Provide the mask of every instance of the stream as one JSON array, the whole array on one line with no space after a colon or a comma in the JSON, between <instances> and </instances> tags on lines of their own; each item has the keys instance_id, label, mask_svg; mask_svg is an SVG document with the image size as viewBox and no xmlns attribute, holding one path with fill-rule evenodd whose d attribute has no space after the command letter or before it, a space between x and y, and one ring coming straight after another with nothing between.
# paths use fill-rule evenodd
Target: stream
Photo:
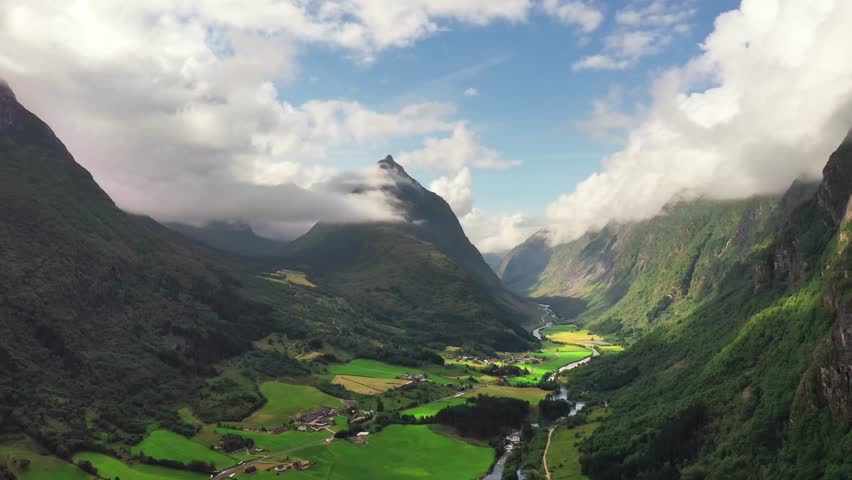
<instances>
[{"instance_id":1,"label":"stream","mask_svg":"<svg viewBox=\"0 0 852 480\"><path fill-rule=\"evenodd\" d=\"M520 431L514 431L504 439L505 451L497 461L489 474L482 478L482 480L501 480L505 467L506 461L515 448L520 448ZM572 403L571 409L566 416L575 416L585 408L586 404L580 401L572 402L568 399L568 391L563 385L558 392L550 397L554 399L568 401ZM547 321L548 317L556 319L555 315L552 311L549 305L541 304L539 306L544 312L541 318L542 325L532 331L533 336L542 341L541 330L553 326L553 321ZM575 368L588 363L594 357L600 355L596 348L592 347L586 347L592 351L592 355L576 362L564 366L552 374L554 376L561 372ZM548 427L551 428L563 420L564 416L553 421ZM526 476L518 469L517 474L519 480L525 480ZM606 342L588 342L597 345L610 345ZM538 424L533 424L534 427L538 427Z\"/></svg>"}]
</instances>

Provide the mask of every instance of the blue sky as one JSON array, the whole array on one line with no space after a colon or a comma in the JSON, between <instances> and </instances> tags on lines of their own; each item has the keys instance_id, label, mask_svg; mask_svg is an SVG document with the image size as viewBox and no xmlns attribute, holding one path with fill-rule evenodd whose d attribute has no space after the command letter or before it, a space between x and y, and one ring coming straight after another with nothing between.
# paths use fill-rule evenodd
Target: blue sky
<instances>
[{"instance_id":1,"label":"blue sky","mask_svg":"<svg viewBox=\"0 0 852 480\"><path fill-rule=\"evenodd\" d=\"M375 110L394 110L405 104L428 101L455 103L458 113L481 138L482 144L499 152L504 158L523 162L519 166L505 170L475 169L472 176L476 205L483 210L543 215L548 203L600 168L601 158L622 146L614 139L590 138L587 133L571 126L589 117L594 99L605 97L614 87L622 92L622 107L630 111L637 104L648 104L650 83L659 71L684 63L699 52L699 44L713 28L713 21L720 12L736 8L739 2L730 0L707 2L669 2L670 7L688 5L696 10L682 23L690 27L659 52L642 58L633 66L618 70L572 70L573 62L602 50L603 37L626 29L615 20L616 11L630 4L640 8L654 2L598 2L605 16L600 26L588 34L534 9L526 22L497 21L483 27L450 22L448 30L436 33L407 47L390 49L379 54L373 63L363 64L353 60L347 51L321 46L303 49L298 56L299 72L295 80L280 87L282 98L298 103L315 98L335 98L358 101ZM388 153L393 155L420 147L421 138L413 137L342 152L336 163L357 168ZM412 168L412 173L426 185L446 172L425 168ZM467 88L475 88L480 95L471 98L463 94Z\"/></svg>"},{"instance_id":2,"label":"blue sky","mask_svg":"<svg viewBox=\"0 0 852 480\"><path fill-rule=\"evenodd\" d=\"M837 0L703 0L253 0L250 5L226 0L88 0L84 2L29 1L0 3L0 74L12 87L21 103L47 121L73 154L122 209L163 220L202 225L211 221L242 221L268 237L294 238L318 222L399 221L392 199L346 187L354 176L365 182L389 181L369 166L389 152L422 182L449 202L472 241L484 252L504 252L543 228L556 244L609 224L650 219L675 197L739 198L782 191L797 177L818 177L825 160L852 124L852 62L838 62L852 40L852 2Z\"/></svg>"}]
</instances>

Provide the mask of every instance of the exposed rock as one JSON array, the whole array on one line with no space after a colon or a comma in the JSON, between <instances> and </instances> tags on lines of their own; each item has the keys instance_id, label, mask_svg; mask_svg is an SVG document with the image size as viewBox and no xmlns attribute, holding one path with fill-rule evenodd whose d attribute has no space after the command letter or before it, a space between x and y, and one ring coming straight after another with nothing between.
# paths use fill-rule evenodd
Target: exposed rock
<instances>
[{"instance_id":1,"label":"exposed rock","mask_svg":"<svg viewBox=\"0 0 852 480\"><path fill-rule=\"evenodd\" d=\"M852 194L852 138L849 135L831 156L823 172L823 180L818 189L816 196L817 203L831 218L834 227L838 227L842 223L846 213L849 199Z\"/></svg>"}]
</instances>

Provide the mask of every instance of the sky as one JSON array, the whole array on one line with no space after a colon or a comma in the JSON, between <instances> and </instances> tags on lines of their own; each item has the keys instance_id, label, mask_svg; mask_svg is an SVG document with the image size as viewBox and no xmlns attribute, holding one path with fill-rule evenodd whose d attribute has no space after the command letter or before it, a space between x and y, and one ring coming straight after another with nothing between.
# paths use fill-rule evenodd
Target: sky
<instances>
[{"instance_id":1,"label":"sky","mask_svg":"<svg viewBox=\"0 0 852 480\"><path fill-rule=\"evenodd\" d=\"M543 228L555 245L610 223L636 221L656 215L674 197L734 198L781 191L797 177L817 177L827 158L852 125L852 62L843 62L852 36L852 2L841 0L333 0L257 0L249 3L226 0L0 0L0 71L22 103L44 119L121 208L162 220L201 224L216 220L247 222L263 235L287 238L303 233L316 221L398 221L391 202L379 193L353 194L345 187L353 182L387 182L372 165L389 153L424 185L442 195L455 211L470 238L484 252L504 252Z\"/></svg>"}]
</instances>

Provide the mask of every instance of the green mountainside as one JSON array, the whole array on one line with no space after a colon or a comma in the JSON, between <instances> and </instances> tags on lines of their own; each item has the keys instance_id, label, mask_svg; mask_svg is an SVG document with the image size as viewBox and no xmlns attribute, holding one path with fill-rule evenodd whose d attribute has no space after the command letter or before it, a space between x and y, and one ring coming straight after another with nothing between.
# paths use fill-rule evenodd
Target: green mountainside
<instances>
[{"instance_id":1,"label":"green mountainside","mask_svg":"<svg viewBox=\"0 0 852 480\"><path fill-rule=\"evenodd\" d=\"M175 422L176 413L162 407L190 392L195 377L212 372L211 363L248 349L251 341L265 334L274 321L271 307L252 301L239 293L240 281L210 255L148 218L131 216L118 209L45 124L17 103L9 88L0 87L0 265L0 416L3 428L22 428L59 453L72 451L92 441L96 431L108 435L137 434L152 420Z\"/></svg>"},{"instance_id":2,"label":"green mountainside","mask_svg":"<svg viewBox=\"0 0 852 480\"><path fill-rule=\"evenodd\" d=\"M48 126L18 103L10 88L0 82L0 298L0 455L7 451L2 435L13 435L13 443L35 444L64 459L85 450L124 456L154 428L192 436L198 426L177 412L187 406L205 423L240 420L264 404L258 385L270 380L317 384L334 393L344 389L313 376L327 371L326 363L364 357L410 366L440 363L441 358L429 346L442 349L450 342L490 351L533 344L532 338L517 323L528 304L506 291L466 238L443 243L436 238L464 232L442 209L408 196L413 218L432 220L416 226L350 226L356 237L343 236L344 243L311 244L319 233L346 227L320 226L285 253L270 251L275 261L220 254L147 218L122 212L71 155ZM305 272L279 269L295 251L314 268L306 279ZM238 231L237 244L253 235ZM428 192L412 192L428 199L439 198ZM310 353L313 362L301 362L298 356ZM340 275L330 274L338 263Z\"/></svg>"},{"instance_id":3,"label":"green mountainside","mask_svg":"<svg viewBox=\"0 0 852 480\"><path fill-rule=\"evenodd\" d=\"M535 340L521 325L520 319L538 319L534 307L505 289L497 277L465 235L450 207L442 198L420 185L388 156L378 164L397 178L396 184L387 191L398 200L407 221L402 223L342 224L319 224L306 234L292 242L285 252L283 265L308 272L371 312L380 321L401 329L409 337L435 348L447 345L489 346L501 350L524 350Z\"/></svg>"},{"instance_id":4,"label":"green mountainside","mask_svg":"<svg viewBox=\"0 0 852 480\"><path fill-rule=\"evenodd\" d=\"M224 222L211 222L202 226L196 226L179 223L166 223L165 226L203 244L225 253L243 257L269 257L279 252L289 242L270 239L257 235L251 227L245 224Z\"/></svg>"},{"instance_id":5,"label":"green mountainside","mask_svg":"<svg viewBox=\"0 0 852 480\"><path fill-rule=\"evenodd\" d=\"M848 342L852 321L849 311L849 227L847 206L852 190L852 145L847 141L830 158L820 185L796 182L784 196L724 202L698 201L673 203L663 214L648 221L610 227L567 244L551 247L541 238L532 238L509 254L500 272L517 290L537 296L562 296L587 302L587 308L573 321L631 345L622 355L604 357L569 375L569 387L592 402L608 405L611 414L580 449L584 473L593 479L755 479L852 479L852 432L852 349Z\"/></svg>"}]
</instances>

